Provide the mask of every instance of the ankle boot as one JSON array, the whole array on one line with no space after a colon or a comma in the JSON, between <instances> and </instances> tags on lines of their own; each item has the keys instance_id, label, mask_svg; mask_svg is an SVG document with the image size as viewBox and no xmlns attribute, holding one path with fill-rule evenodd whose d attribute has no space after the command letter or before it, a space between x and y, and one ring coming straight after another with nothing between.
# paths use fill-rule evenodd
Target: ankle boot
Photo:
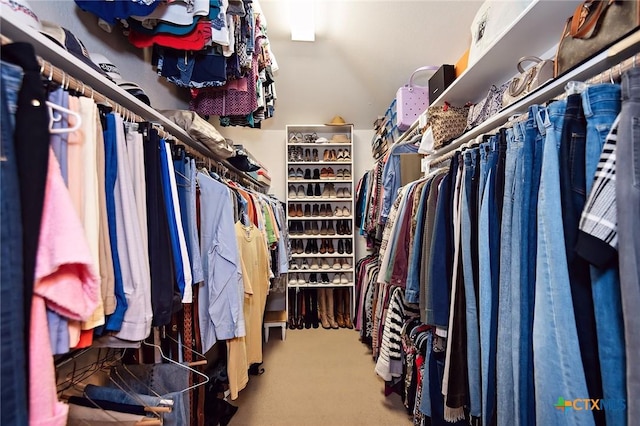
<instances>
[{"instance_id":1,"label":"ankle boot","mask_svg":"<svg viewBox=\"0 0 640 426\"><path fill-rule=\"evenodd\" d=\"M304 179L307 180L311 179L311 170L309 169L305 169L304 174Z\"/></svg>"},{"instance_id":2,"label":"ankle boot","mask_svg":"<svg viewBox=\"0 0 640 426\"><path fill-rule=\"evenodd\" d=\"M296 204L296 216L298 217L302 217L303 215L303 213L302 204Z\"/></svg>"},{"instance_id":3,"label":"ankle boot","mask_svg":"<svg viewBox=\"0 0 640 426\"><path fill-rule=\"evenodd\" d=\"M335 301L336 309L336 322L340 328L345 328L344 313L344 304L343 291L344 289L340 288L336 288L334 292Z\"/></svg>"},{"instance_id":4,"label":"ankle boot","mask_svg":"<svg viewBox=\"0 0 640 426\"><path fill-rule=\"evenodd\" d=\"M327 308L327 304L326 289L317 289L318 295L318 312L320 317L320 321L323 328L327 329L331 328L330 324L327 318L327 314L326 310Z\"/></svg>"},{"instance_id":5,"label":"ankle boot","mask_svg":"<svg viewBox=\"0 0 640 426\"><path fill-rule=\"evenodd\" d=\"M337 252L338 254L342 254L344 253L344 249L343 240L339 238L337 248Z\"/></svg>"},{"instance_id":6,"label":"ankle boot","mask_svg":"<svg viewBox=\"0 0 640 426\"><path fill-rule=\"evenodd\" d=\"M307 240L305 245L304 252L306 254L311 254L311 240Z\"/></svg>"},{"instance_id":7,"label":"ankle boot","mask_svg":"<svg viewBox=\"0 0 640 426\"><path fill-rule=\"evenodd\" d=\"M329 221L328 224L327 235L335 235L336 233L333 227L333 221Z\"/></svg>"},{"instance_id":8,"label":"ankle boot","mask_svg":"<svg viewBox=\"0 0 640 426\"><path fill-rule=\"evenodd\" d=\"M313 217L317 217L320 216L320 213L318 204L314 204L313 207L312 211L312 215Z\"/></svg>"},{"instance_id":9,"label":"ankle boot","mask_svg":"<svg viewBox=\"0 0 640 426\"><path fill-rule=\"evenodd\" d=\"M308 198L312 198L314 194L313 189L313 184L309 183L307 186L306 194Z\"/></svg>"},{"instance_id":10,"label":"ankle boot","mask_svg":"<svg viewBox=\"0 0 640 426\"><path fill-rule=\"evenodd\" d=\"M327 253L329 254L333 254L335 251L333 244L333 241L327 238L325 246L326 244Z\"/></svg>"},{"instance_id":11,"label":"ankle boot","mask_svg":"<svg viewBox=\"0 0 640 426\"><path fill-rule=\"evenodd\" d=\"M317 241L318 240L314 239L312 241L312 249L311 254L318 254L319 250L318 248Z\"/></svg>"},{"instance_id":12,"label":"ankle boot","mask_svg":"<svg viewBox=\"0 0 640 426\"><path fill-rule=\"evenodd\" d=\"M352 254L353 247L352 249L352 243L350 239L346 239L345 242L345 253L348 254Z\"/></svg>"},{"instance_id":13,"label":"ankle boot","mask_svg":"<svg viewBox=\"0 0 640 426\"><path fill-rule=\"evenodd\" d=\"M321 197L320 183L316 183L314 187L314 196L317 197Z\"/></svg>"},{"instance_id":14,"label":"ankle boot","mask_svg":"<svg viewBox=\"0 0 640 426\"><path fill-rule=\"evenodd\" d=\"M321 222L321 227L319 233L321 235L327 235L327 228L324 221Z\"/></svg>"},{"instance_id":15,"label":"ankle boot","mask_svg":"<svg viewBox=\"0 0 640 426\"><path fill-rule=\"evenodd\" d=\"M326 247L325 241L323 238L321 241L321 245L319 249L319 253L321 254L325 254L327 252Z\"/></svg>"},{"instance_id":16,"label":"ankle boot","mask_svg":"<svg viewBox=\"0 0 640 426\"><path fill-rule=\"evenodd\" d=\"M315 180L319 180L320 178L320 170L318 169L314 169L313 172L313 179Z\"/></svg>"},{"instance_id":17,"label":"ankle boot","mask_svg":"<svg viewBox=\"0 0 640 426\"><path fill-rule=\"evenodd\" d=\"M339 327L335 320L334 315L334 288L328 288L324 290L326 290L327 304L326 302L327 319L331 327L331 328L335 329L339 328Z\"/></svg>"},{"instance_id":18,"label":"ankle boot","mask_svg":"<svg viewBox=\"0 0 640 426\"><path fill-rule=\"evenodd\" d=\"M306 217L311 217L311 205L309 204L305 204L303 216Z\"/></svg>"},{"instance_id":19,"label":"ankle boot","mask_svg":"<svg viewBox=\"0 0 640 426\"><path fill-rule=\"evenodd\" d=\"M311 225L311 234L314 235L319 235L319 230L318 225L316 221L313 221Z\"/></svg>"},{"instance_id":20,"label":"ankle boot","mask_svg":"<svg viewBox=\"0 0 640 426\"><path fill-rule=\"evenodd\" d=\"M353 329L353 324L351 318L351 291L347 288L341 289L343 292L343 309L344 315L345 327L349 329Z\"/></svg>"}]
</instances>

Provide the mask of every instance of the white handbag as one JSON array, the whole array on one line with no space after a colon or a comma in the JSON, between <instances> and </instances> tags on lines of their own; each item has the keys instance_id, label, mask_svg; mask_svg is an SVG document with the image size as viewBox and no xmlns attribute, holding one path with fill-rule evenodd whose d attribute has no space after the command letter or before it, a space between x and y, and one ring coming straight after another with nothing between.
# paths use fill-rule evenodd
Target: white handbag
<instances>
[{"instance_id":1,"label":"white handbag","mask_svg":"<svg viewBox=\"0 0 640 426\"><path fill-rule=\"evenodd\" d=\"M553 78L554 74L554 60L543 60L534 56L527 56L520 59L518 63L517 68L520 74L516 76L511 80L507 89L503 94L502 103L503 108L508 105L513 103L522 98ZM534 65L525 70L522 65L524 62L533 62Z\"/></svg>"}]
</instances>

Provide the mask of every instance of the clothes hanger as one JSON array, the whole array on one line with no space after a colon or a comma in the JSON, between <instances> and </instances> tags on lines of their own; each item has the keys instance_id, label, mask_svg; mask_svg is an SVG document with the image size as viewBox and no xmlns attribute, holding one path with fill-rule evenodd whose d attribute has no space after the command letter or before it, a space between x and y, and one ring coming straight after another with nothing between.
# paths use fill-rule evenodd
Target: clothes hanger
<instances>
[{"instance_id":1,"label":"clothes hanger","mask_svg":"<svg viewBox=\"0 0 640 426\"><path fill-rule=\"evenodd\" d=\"M178 392L183 393L201 386L209 382L209 377L205 374L198 371L186 365L180 363L169 358L165 356L161 347L153 343L150 343L143 339L142 344L152 347L156 348L159 352L162 358L171 363L188 370L204 378L204 381L188 387Z\"/></svg>"},{"instance_id":2,"label":"clothes hanger","mask_svg":"<svg viewBox=\"0 0 640 426\"><path fill-rule=\"evenodd\" d=\"M177 344L178 346L184 348L182 349L188 350L193 354L194 354L202 358L201 360L187 363L186 365L191 366L205 365L208 363L207 359L205 355L189 347L188 347L181 342L175 339L171 336L169 334L165 334L164 338L165 337Z\"/></svg>"}]
</instances>

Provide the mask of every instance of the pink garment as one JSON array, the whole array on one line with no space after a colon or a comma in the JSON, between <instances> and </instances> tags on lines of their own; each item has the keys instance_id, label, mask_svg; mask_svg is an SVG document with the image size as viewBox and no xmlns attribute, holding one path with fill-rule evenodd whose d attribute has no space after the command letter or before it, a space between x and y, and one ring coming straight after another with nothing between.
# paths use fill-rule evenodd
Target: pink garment
<instances>
[{"instance_id":1,"label":"pink garment","mask_svg":"<svg viewBox=\"0 0 640 426\"><path fill-rule=\"evenodd\" d=\"M54 366L46 315L46 307L72 320L84 320L90 316L97 306L100 295L99 279L95 272L91 255L82 225L61 175L60 168L54 153L50 150L47 179L36 264L34 294L31 314L30 343L30 370L29 374L30 386L30 417L29 422L31 426L62 426L66 424L68 407L57 400Z\"/></svg>"},{"instance_id":2,"label":"pink garment","mask_svg":"<svg viewBox=\"0 0 640 426\"><path fill-rule=\"evenodd\" d=\"M225 86L218 88L203 88L193 92L197 94L190 100L190 110L206 115L211 115L226 116L230 115L243 116L253 113L258 107L258 103L256 91L256 86L258 79L258 55L254 53L252 64L252 69L249 76L238 80L234 83L228 81ZM246 81L246 90L242 90L245 86ZM239 87L239 91L234 89Z\"/></svg>"}]
</instances>

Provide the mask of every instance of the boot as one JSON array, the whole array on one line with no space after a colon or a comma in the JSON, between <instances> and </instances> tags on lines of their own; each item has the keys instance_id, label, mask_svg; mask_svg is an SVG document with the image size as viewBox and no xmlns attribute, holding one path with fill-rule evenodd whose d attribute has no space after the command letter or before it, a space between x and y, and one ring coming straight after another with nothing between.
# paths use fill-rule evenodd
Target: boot
<instances>
[{"instance_id":1,"label":"boot","mask_svg":"<svg viewBox=\"0 0 640 426\"><path fill-rule=\"evenodd\" d=\"M308 290L310 291L311 309L311 324L313 328L319 328L318 305L318 298L317 289L313 288Z\"/></svg>"},{"instance_id":2,"label":"boot","mask_svg":"<svg viewBox=\"0 0 640 426\"><path fill-rule=\"evenodd\" d=\"M304 297L305 310L304 317L304 328L307 329L311 328L312 324L312 310L311 289L303 289Z\"/></svg>"},{"instance_id":3,"label":"boot","mask_svg":"<svg viewBox=\"0 0 640 426\"><path fill-rule=\"evenodd\" d=\"M332 329L338 329L339 327L335 320L334 315L334 289L332 288L325 289L326 293L327 319Z\"/></svg>"},{"instance_id":4,"label":"boot","mask_svg":"<svg viewBox=\"0 0 640 426\"><path fill-rule=\"evenodd\" d=\"M326 293L326 289L317 289L318 295L318 311L320 319L321 324L324 329L327 329L331 328L329 323L327 319L326 308L327 302Z\"/></svg>"},{"instance_id":5,"label":"boot","mask_svg":"<svg viewBox=\"0 0 640 426\"><path fill-rule=\"evenodd\" d=\"M296 328L299 329L303 329L304 327L305 309L304 292L299 290L297 292L297 307L298 305L297 314Z\"/></svg>"},{"instance_id":6,"label":"boot","mask_svg":"<svg viewBox=\"0 0 640 426\"><path fill-rule=\"evenodd\" d=\"M345 327L349 329L353 329L354 327L351 318L351 291L347 288L341 289L343 293L344 313Z\"/></svg>"},{"instance_id":7,"label":"boot","mask_svg":"<svg viewBox=\"0 0 640 426\"><path fill-rule=\"evenodd\" d=\"M336 319L337 325L341 328L345 328L344 313L344 308L343 301L344 303L343 290L345 289L339 288L335 288L334 292L336 311Z\"/></svg>"},{"instance_id":8,"label":"boot","mask_svg":"<svg viewBox=\"0 0 640 426\"><path fill-rule=\"evenodd\" d=\"M289 288L289 309L288 326L287 324L288 329L292 330L296 328L297 307L296 288Z\"/></svg>"}]
</instances>

